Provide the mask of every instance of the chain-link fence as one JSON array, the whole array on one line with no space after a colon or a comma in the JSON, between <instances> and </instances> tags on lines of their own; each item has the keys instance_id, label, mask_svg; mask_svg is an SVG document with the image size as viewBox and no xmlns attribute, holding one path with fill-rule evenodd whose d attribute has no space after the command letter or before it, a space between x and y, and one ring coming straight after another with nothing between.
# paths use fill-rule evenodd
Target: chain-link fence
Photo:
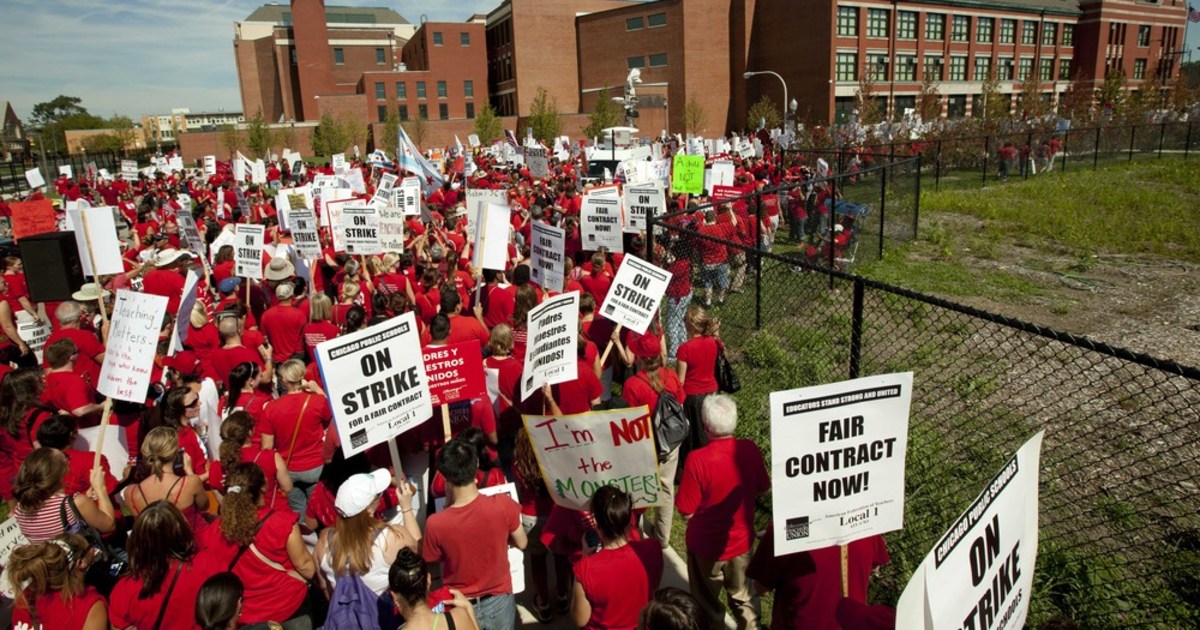
<instances>
[{"instance_id":1,"label":"chain-link fence","mask_svg":"<svg viewBox=\"0 0 1200 630\"><path fill-rule=\"evenodd\" d=\"M148 151L126 152L125 154L110 152L71 155L48 155L44 158L24 159L0 162L0 193L25 194L30 188L25 176L26 172L36 168L41 169L43 177L49 185L58 177L58 166L71 165L73 174L78 178L86 173L89 165L94 165L97 170L104 169L114 176L120 176L121 159L137 160L140 168L149 165L152 152Z\"/></svg>"},{"instance_id":2,"label":"chain-link fence","mask_svg":"<svg viewBox=\"0 0 1200 630\"><path fill-rule=\"evenodd\" d=\"M1200 522L1196 490L1200 479L1200 447L1194 437L1200 426L1200 371L815 265L784 252L760 252L741 243L726 242L728 251L746 256L747 272L743 292L709 298L741 380L739 433L758 442L769 456L769 392L907 369L915 372L907 472L905 528L886 536L893 560L873 586L872 600L894 605L915 567L949 525L1024 440L1046 428L1041 471L1041 538L1030 621L1032 628L1055 617L1072 618L1084 628L1200 626ZM665 267L678 257L692 259L693 304L705 302L703 253L714 241L693 224L655 220L655 263ZM769 518L769 504L762 505L761 520Z\"/></svg>"}]
</instances>

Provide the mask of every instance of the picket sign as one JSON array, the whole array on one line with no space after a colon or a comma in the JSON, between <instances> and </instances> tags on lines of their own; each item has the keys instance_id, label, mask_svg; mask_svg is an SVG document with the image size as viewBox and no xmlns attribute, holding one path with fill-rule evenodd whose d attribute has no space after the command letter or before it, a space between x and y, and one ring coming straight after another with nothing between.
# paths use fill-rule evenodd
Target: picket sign
<instances>
[{"instance_id":1,"label":"picket sign","mask_svg":"<svg viewBox=\"0 0 1200 630\"><path fill-rule=\"evenodd\" d=\"M624 258L600 311L603 317L643 335L652 322L657 319L660 304L672 277L671 273L629 253Z\"/></svg>"},{"instance_id":2,"label":"picket sign","mask_svg":"<svg viewBox=\"0 0 1200 630\"><path fill-rule=\"evenodd\" d=\"M265 229L264 225L237 224L235 230L235 275L250 279L263 279L262 251L264 247Z\"/></svg>"},{"instance_id":3,"label":"picket sign","mask_svg":"<svg viewBox=\"0 0 1200 630\"><path fill-rule=\"evenodd\" d=\"M540 305L530 311L527 317L527 332L528 346L526 358L526 371L523 375L521 401L526 400L532 392L538 390L545 384L551 385L576 379L579 375L575 347L579 326L579 292L572 291L543 301Z\"/></svg>"},{"instance_id":4,"label":"picket sign","mask_svg":"<svg viewBox=\"0 0 1200 630\"><path fill-rule=\"evenodd\" d=\"M532 282L545 290L557 291L564 288L565 230L540 222L531 222L530 252L530 274Z\"/></svg>"}]
</instances>

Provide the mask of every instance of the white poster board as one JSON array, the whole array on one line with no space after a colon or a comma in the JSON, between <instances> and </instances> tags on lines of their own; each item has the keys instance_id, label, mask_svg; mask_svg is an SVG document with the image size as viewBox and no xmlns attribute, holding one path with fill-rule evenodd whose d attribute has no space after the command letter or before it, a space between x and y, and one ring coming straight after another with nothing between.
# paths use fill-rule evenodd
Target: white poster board
<instances>
[{"instance_id":1,"label":"white poster board","mask_svg":"<svg viewBox=\"0 0 1200 630\"><path fill-rule=\"evenodd\" d=\"M409 312L358 332L338 337L318 345L315 351L344 454L347 458L370 447L390 439L422 423L433 414L415 315Z\"/></svg>"},{"instance_id":2,"label":"white poster board","mask_svg":"<svg viewBox=\"0 0 1200 630\"><path fill-rule=\"evenodd\" d=\"M169 157L167 161L168 161L168 167L171 171L175 171L182 172L184 169L183 158L176 156L174 157Z\"/></svg>"},{"instance_id":3,"label":"white poster board","mask_svg":"<svg viewBox=\"0 0 1200 630\"><path fill-rule=\"evenodd\" d=\"M395 174L387 173L382 173L379 184L372 198L370 203L378 208L385 207L392 204L393 196L393 192L398 178Z\"/></svg>"},{"instance_id":4,"label":"white poster board","mask_svg":"<svg viewBox=\"0 0 1200 630\"><path fill-rule=\"evenodd\" d=\"M897 605L896 628L990 628L994 630L1020 629L1024 627L1029 607L1038 548L1039 478L1041 446L1044 435L1043 430L1027 441L994 477L966 511L952 525L914 572Z\"/></svg>"},{"instance_id":5,"label":"white poster board","mask_svg":"<svg viewBox=\"0 0 1200 630\"><path fill-rule=\"evenodd\" d=\"M379 234L379 218L377 209L374 205L354 204L347 204L342 208L341 227L346 253L354 255L373 255L383 253L380 243Z\"/></svg>"},{"instance_id":6,"label":"white poster board","mask_svg":"<svg viewBox=\"0 0 1200 630\"><path fill-rule=\"evenodd\" d=\"M911 402L912 372L874 376L770 394L773 507L775 551L778 556L843 544L903 528L908 417Z\"/></svg>"},{"instance_id":7,"label":"white poster board","mask_svg":"<svg viewBox=\"0 0 1200 630\"><path fill-rule=\"evenodd\" d=\"M97 389L103 395L130 402L142 403L146 401L159 335L168 301L166 297L121 289L117 291L114 309L111 320L109 337Z\"/></svg>"},{"instance_id":8,"label":"white poster board","mask_svg":"<svg viewBox=\"0 0 1200 630\"><path fill-rule=\"evenodd\" d=\"M39 364L43 362L43 354L45 343L52 331L50 323L44 319L40 323L27 316L17 318L17 330L20 337L34 354ZM19 315L26 312L22 311Z\"/></svg>"},{"instance_id":9,"label":"white poster board","mask_svg":"<svg viewBox=\"0 0 1200 630\"><path fill-rule=\"evenodd\" d=\"M474 222L477 231L475 244L472 253L472 265L478 268L504 271L506 267L511 216L511 209L506 205L487 203L480 208Z\"/></svg>"},{"instance_id":10,"label":"white poster board","mask_svg":"<svg viewBox=\"0 0 1200 630\"><path fill-rule=\"evenodd\" d=\"M34 189L45 186L45 181L38 167L25 171L25 177L30 188Z\"/></svg>"},{"instance_id":11,"label":"white poster board","mask_svg":"<svg viewBox=\"0 0 1200 630\"><path fill-rule=\"evenodd\" d=\"M479 136L473 133L468 135L468 141L469 145L473 148L478 148L481 144Z\"/></svg>"},{"instance_id":12,"label":"white poster board","mask_svg":"<svg viewBox=\"0 0 1200 630\"><path fill-rule=\"evenodd\" d=\"M666 214L666 200L663 186L660 181L651 181L646 183L632 184L625 187L624 194L625 217L624 232L636 233L645 231L648 224L648 217Z\"/></svg>"},{"instance_id":13,"label":"white poster board","mask_svg":"<svg viewBox=\"0 0 1200 630\"><path fill-rule=\"evenodd\" d=\"M473 237L475 233L474 221L479 215L481 208L489 203L502 206L507 206L508 202L506 191L502 189L481 189L471 188L466 191L466 215L468 222L467 233Z\"/></svg>"},{"instance_id":14,"label":"white poster board","mask_svg":"<svg viewBox=\"0 0 1200 630\"><path fill-rule=\"evenodd\" d=\"M138 175L138 168L136 160L121 160L120 163L122 179L129 180L136 180Z\"/></svg>"},{"instance_id":15,"label":"white poster board","mask_svg":"<svg viewBox=\"0 0 1200 630\"><path fill-rule=\"evenodd\" d=\"M603 246L610 252L623 252L621 208L620 198L590 194L584 196L581 213L581 235L584 250L595 251Z\"/></svg>"},{"instance_id":16,"label":"white poster board","mask_svg":"<svg viewBox=\"0 0 1200 630\"><path fill-rule=\"evenodd\" d=\"M199 231L191 212L186 210L177 214L177 222L184 237L184 245L201 257L205 256L206 246L205 242Z\"/></svg>"},{"instance_id":17,"label":"white poster board","mask_svg":"<svg viewBox=\"0 0 1200 630\"><path fill-rule=\"evenodd\" d=\"M615 485L626 491L635 509L661 505L663 493L661 489L654 435L649 409L644 405L639 407L555 417L530 415L523 416L523 421L551 497L555 503L568 509L581 511L589 509L589 501L597 489L606 485Z\"/></svg>"},{"instance_id":18,"label":"white poster board","mask_svg":"<svg viewBox=\"0 0 1200 630\"><path fill-rule=\"evenodd\" d=\"M530 254L530 265L531 281L545 290L561 291L564 286L565 230L537 221L530 223L531 232Z\"/></svg>"},{"instance_id":19,"label":"white poster board","mask_svg":"<svg viewBox=\"0 0 1200 630\"><path fill-rule=\"evenodd\" d=\"M334 173L343 173L348 169L345 153L338 153L331 156L331 163Z\"/></svg>"},{"instance_id":20,"label":"white poster board","mask_svg":"<svg viewBox=\"0 0 1200 630\"><path fill-rule=\"evenodd\" d=\"M204 174L211 176L216 174L216 157L212 155L208 155L203 157L203 164Z\"/></svg>"},{"instance_id":21,"label":"white poster board","mask_svg":"<svg viewBox=\"0 0 1200 630\"><path fill-rule=\"evenodd\" d=\"M421 186L420 179L414 176L404 177L400 185L394 190L395 198L395 205L401 208L405 216L414 216L420 214L420 206Z\"/></svg>"},{"instance_id":22,"label":"white poster board","mask_svg":"<svg viewBox=\"0 0 1200 630\"><path fill-rule=\"evenodd\" d=\"M72 165L68 164L63 165L58 165L57 169L60 176L64 176L70 179L73 179L73 170Z\"/></svg>"},{"instance_id":23,"label":"white poster board","mask_svg":"<svg viewBox=\"0 0 1200 630\"><path fill-rule=\"evenodd\" d=\"M540 305L530 311L527 318L527 347L525 369L522 376L521 401L526 400L532 392L541 388L543 384L556 384L578 378L576 343L579 327L579 292L572 291L543 301Z\"/></svg>"},{"instance_id":24,"label":"white poster board","mask_svg":"<svg viewBox=\"0 0 1200 630\"><path fill-rule=\"evenodd\" d=\"M300 257L307 260L316 260L321 258L321 251L317 221L315 213L307 208L302 210L293 210L291 214L291 232L294 248Z\"/></svg>"},{"instance_id":25,"label":"white poster board","mask_svg":"<svg viewBox=\"0 0 1200 630\"><path fill-rule=\"evenodd\" d=\"M385 252L403 253L404 249L404 232L406 225L406 218L405 213L401 207L394 205L378 208L380 249ZM396 194L400 194L398 188Z\"/></svg>"},{"instance_id":26,"label":"white poster board","mask_svg":"<svg viewBox=\"0 0 1200 630\"><path fill-rule=\"evenodd\" d=\"M657 318L660 304L673 274L628 253L624 258L610 289L600 310L600 314L607 319L635 331L639 334L644 334L651 323Z\"/></svg>"},{"instance_id":27,"label":"white poster board","mask_svg":"<svg viewBox=\"0 0 1200 630\"><path fill-rule=\"evenodd\" d=\"M733 162L729 160L715 160L711 169L712 175L711 186L733 186L734 184L734 176L735 170ZM711 191L711 187L707 188Z\"/></svg>"},{"instance_id":28,"label":"white poster board","mask_svg":"<svg viewBox=\"0 0 1200 630\"><path fill-rule=\"evenodd\" d=\"M251 279L263 279L263 272L262 253L264 248L265 226L259 225L237 224L235 231L235 275Z\"/></svg>"},{"instance_id":29,"label":"white poster board","mask_svg":"<svg viewBox=\"0 0 1200 630\"><path fill-rule=\"evenodd\" d=\"M549 170L548 151L542 147L530 147L525 149L526 163L529 169L531 177L535 179L543 179L549 177Z\"/></svg>"},{"instance_id":30,"label":"white poster board","mask_svg":"<svg viewBox=\"0 0 1200 630\"><path fill-rule=\"evenodd\" d=\"M117 232L111 207L85 208L76 207L67 210L68 220L74 228L74 234L84 275L89 276L119 274L125 271L121 254L121 243ZM87 220L87 231L85 234L83 220ZM88 237L90 234L91 246L89 256ZM94 260L96 269L91 268Z\"/></svg>"}]
</instances>

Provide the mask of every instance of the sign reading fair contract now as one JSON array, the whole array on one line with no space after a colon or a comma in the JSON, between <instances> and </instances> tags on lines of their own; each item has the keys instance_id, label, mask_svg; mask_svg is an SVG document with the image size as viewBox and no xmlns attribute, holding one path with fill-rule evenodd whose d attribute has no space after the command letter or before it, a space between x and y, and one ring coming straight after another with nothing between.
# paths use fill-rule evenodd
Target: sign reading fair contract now
<instances>
[{"instance_id":1,"label":"sign reading fair contract now","mask_svg":"<svg viewBox=\"0 0 1200 630\"><path fill-rule=\"evenodd\" d=\"M843 544L903 528L904 480L908 422L911 400L912 372L868 377L770 394L772 483L774 491L774 543L777 556Z\"/></svg>"},{"instance_id":2,"label":"sign reading fair contract now","mask_svg":"<svg viewBox=\"0 0 1200 630\"><path fill-rule=\"evenodd\" d=\"M605 318L635 331L639 334L645 334L647 328L657 316L660 302L671 279L672 274L630 254L625 256L601 309L601 313Z\"/></svg>"},{"instance_id":3,"label":"sign reading fair contract now","mask_svg":"<svg viewBox=\"0 0 1200 630\"><path fill-rule=\"evenodd\" d=\"M422 423L432 415L432 406L414 313L406 313L361 331L324 342L316 347L317 360L324 380L344 454L347 458L370 447L392 438Z\"/></svg>"}]
</instances>

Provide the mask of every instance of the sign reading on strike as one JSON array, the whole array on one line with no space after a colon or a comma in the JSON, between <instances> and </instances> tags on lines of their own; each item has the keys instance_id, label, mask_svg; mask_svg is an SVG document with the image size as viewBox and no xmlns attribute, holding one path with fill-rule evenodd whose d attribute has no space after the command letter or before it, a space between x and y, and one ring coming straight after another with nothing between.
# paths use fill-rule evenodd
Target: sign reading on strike
<instances>
[{"instance_id":1,"label":"sign reading on strike","mask_svg":"<svg viewBox=\"0 0 1200 630\"><path fill-rule=\"evenodd\" d=\"M428 346L423 349L423 357L431 398L431 404L434 406L483 397L487 392L480 345L476 341L442 346Z\"/></svg>"},{"instance_id":2,"label":"sign reading on strike","mask_svg":"<svg viewBox=\"0 0 1200 630\"><path fill-rule=\"evenodd\" d=\"M309 260L316 260L321 258L321 252L317 219L315 213L309 209L303 209L297 210L293 209L290 218L293 246L301 258Z\"/></svg>"},{"instance_id":3,"label":"sign reading on strike","mask_svg":"<svg viewBox=\"0 0 1200 630\"><path fill-rule=\"evenodd\" d=\"M534 221L531 225L531 241L530 245L531 255L531 281L546 290L557 291L564 287L564 269L565 231L561 228Z\"/></svg>"},{"instance_id":4,"label":"sign reading on strike","mask_svg":"<svg viewBox=\"0 0 1200 630\"><path fill-rule=\"evenodd\" d=\"M373 255L382 253L379 236L379 219L377 210L374 206L366 205L354 205L346 204L342 210L341 225L346 253L356 255Z\"/></svg>"},{"instance_id":5,"label":"sign reading on strike","mask_svg":"<svg viewBox=\"0 0 1200 630\"><path fill-rule=\"evenodd\" d=\"M772 481L775 499L773 511L776 556L842 544L903 528L905 459L912 381L912 372L869 377L770 394Z\"/></svg>"},{"instance_id":6,"label":"sign reading on strike","mask_svg":"<svg viewBox=\"0 0 1200 630\"><path fill-rule=\"evenodd\" d=\"M661 505L661 487L650 413L646 405L641 407L556 417L523 415L525 428L533 443L536 456L552 498L557 505L574 510L586 510L593 494L601 487L609 485L619 488L630 496L633 509Z\"/></svg>"},{"instance_id":7,"label":"sign reading on strike","mask_svg":"<svg viewBox=\"0 0 1200 630\"><path fill-rule=\"evenodd\" d=\"M315 350L344 453L347 458L372 446L392 438L420 424L433 414L415 317L411 311L350 335L341 336L318 345Z\"/></svg>"},{"instance_id":8,"label":"sign reading on strike","mask_svg":"<svg viewBox=\"0 0 1200 630\"><path fill-rule=\"evenodd\" d=\"M382 173L380 182L370 203L378 208L386 207L391 203L397 180L397 175L390 173Z\"/></svg>"},{"instance_id":9,"label":"sign reading on strike","mask_svg":"<svg viewBox=\"0 0 1200 630\"><path fill-rule=\"evenodd\" d=\"M404 177L399 187L393 190L395 197L395 205L402 208L404 216L412 216L420 214L420 200L421 188L420 179L414 176Z\"/></svg>"},{"instance_id":10,"label":"sign reading on strike","mask_svg":"<svg viewBox=\"0 0 1200 630\"><path fill-rule=\"evenodd\" d=\"M235 228L235 275L246 278L263 279L262 258L264 243L264 233L265 227L261 225L237 224Z\"/></svg>"},{"instance_id":11,"label":"sign reading on strike","mask_svg":"<svg viewBox=\"0 0 1200 630\"><path fill-rule=\"evenodd\" d=\"M951 526L915 571L897 604L897 628L960 628L964 630L1004 630L1024 628L1032 593L1033 578L1038 548L1039 476L1043 430L1028 440L992 479L971 505Z\"/></svg>"},{"instance_id":12,"label":"sign reading on strike","mask_svg":"<svg viewBox=\"0 0 1200 630\"><path fill-rule=\"evenodd\" d=\"M146 402L159 335L168 301L166 297L126 290L117 291L109 338L97 388L100 393L115 399L138 403Z\"/></svg>"},{"instance_id":13,"label":"sign reading on strike","mask_svg":"<svg viewBox=\"0 0 1200 630\"><path fill-rule=\"evenodd\" d=\"M656 319L660 303L671 278L672 274L630 254L625 256L601 309L601 313L605 318L635 331L644 335L651 322Z\"/></svg>"},{"instance_id":14,"label":"sign reading on strike","mask_svg":"<svg viewBox=\"0 0 1200 630\"><path fill-rule=\"evenodd\" d=\"M666 203L664 191L660 182L655 181L641 184L631 184L624 189L624 201L626 210L624 231L635 233L646 230L648 222L648 217L666 213Z\"/></svg>"},{"instance_id":15,"label":"sign reading on strike","mask_svg":"<svg viewBox=\"0 0 1200 630\"><path fill-rule=\"evenodd\" d=\"M581 232L584 250L594 251L602 246L607 248L609 252L623 252L621 209L620 198L615 196L601 196L589 194L584 197L581 211L582 221Z\"/></svg>"},{"instance_id":16,"label":"sign reading on strike","mask_svg":"<svg viewBox=\"0 0 1200 630\"><path fill-rule=\"evenodd\" d=\"M521 400L527 399L532 392L541 388L543 384L554 384L572 380L578 377L576 354L576 346L579 327L578 292L572 291L543 301L540 305L529 312L527 319L527 349L525 369L523 374Z\"/></svg>"}]
</instances>

